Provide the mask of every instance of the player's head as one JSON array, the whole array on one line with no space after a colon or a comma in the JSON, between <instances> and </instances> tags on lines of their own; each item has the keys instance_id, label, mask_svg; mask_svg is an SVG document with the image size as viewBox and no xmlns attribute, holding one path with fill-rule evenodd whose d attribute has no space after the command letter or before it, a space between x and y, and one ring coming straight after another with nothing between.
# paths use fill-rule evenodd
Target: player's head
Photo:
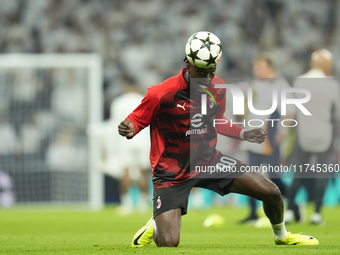
<instances>
[{"instance_id":1,"label":"player's head","mask_svg":"<svg viewBox=\"0 0 340 255\"><path fill-rule=\"evenodd\" d=\"M320 49L313 52L311 56L311 68L314 69L320 70L326 74L324 75L330 76L332 67L333 59L332 55L328 50L324 49Z\"/></svg>"},{"instance_id":2,"label":"player's head","mask_svg":"<svg viewBox=\"0 0 340 255\"><path fill-rule=\"evenodd\" d=\"M216 65L214 65L208 68L200 68L192 64L185 58L184 60L186 64L186 65L190 78L197 78L202 79L203 82L210 84L212 79L215 77L216 67Z\"/></svg>"},{"instance_id":3,"label":"player's head","mask_svg":"<svg viewBox=\"0 0 340 255\"><path fill-rule=\"evenodd\" d=\"M210 32L202 31L192 34L194 35L190 36L186 44L185 50L186 56L184 60L186 64L190 77L191 78L199 78L206 79L206 81L210 83L213 78L214 78L216 69L217 62L221 59L222 51L221 43L218 37Z\"/></svg>"},{"instance_id":4,"label":"player's head","mask_svg":"<svg viewBox=\"0 0 340 255\"><path fill-rule=\"evenodd\" d=\"M273 60L271 56L268 52L263 52L258 56L254 62L253 68L253 72L255 77L261 79L267 79L274 78L275 76L275 69Z\"/></svg>"}]
</instances>

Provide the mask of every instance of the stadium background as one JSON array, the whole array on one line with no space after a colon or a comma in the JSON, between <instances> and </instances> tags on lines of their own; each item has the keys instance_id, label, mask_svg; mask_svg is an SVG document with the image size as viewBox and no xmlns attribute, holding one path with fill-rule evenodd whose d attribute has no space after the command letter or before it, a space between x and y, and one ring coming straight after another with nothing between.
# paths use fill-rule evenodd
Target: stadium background
<instances>
[{"instance_id":1,"label":"stadium background","mask_svg":"<svg viewBox=\"0 0 340 255\"><path fill-rule=\"evenodd\" d=\"M158 83L177 72L183 66L184 46L188 36L197 31L204 30L215 32L223 43L223 56L218 68L218 74L222 77L241 77L246 79L252 77L252 61L258 53L264 50L272 52L278 72L289 81L308 70L310 55L316 48L327 48L334 54L333 76L339 77L340 69L339 47L340 43L340 19L337 14L340 10L340 2L335 0L320 1L314 0L285 1L281 0L246 1L248 0L210 1L197 0L193 1L124 0L108 1L80 0L63 1L51 0L0 0L0 53L98 53L102 58L104 67L102 90L104 99L103 110L103 119L109 118L109 108L112 100L123 92L125 84L135 82L143 94L150 85ZM9 97L6 93L6 79L0 79L0 83L2 91L1 108L17 132L24 125L25 111L13 115L5 111L16 111L20 97L26 99L25 106L33 104L39 99L43 104L34 108L38 111L45 107L51 112L56 111L61 115L63 120L81 125L85 121L82 109L86 103L81 90L65 91L56 91L45 89L33 84L28 88L21 90L20 85ZM71 131L63 130L77 141L78 168L85 164L85 144L81 142L85 134L83 129L77 128ZM118 190L116 181L106 176L106 200L110 202L118 202ZM327 192L326 198L327 204L336 204L340 200L335 188ZM53 140L48 138L39 148L41 158L48 157L43 152ZM74 99L71 113L63 105L67 96ZM10 105L16 101L15 107Z\"/></svg>"},{"instance_id":2,"label":"stadium background","mask_svg":"<svg viewBox=\"0 0 340 255\"><path fill-rule=\"evenodd\" d=\"M143 94L149 86L176 74L183 65L184 47L187 38L196 31L207 30L217 34L223 43L223 56L218 68L218 75L222 77L252 78L252 61L259 51L267 50L273 54L278 73L290 82L297 76L308 70L310 55L317 48L327 48L334 56L333 76L338 78L340 74L340 17L340 0L213 0L209 1L199 0L174 1L170 0L0 0L0 54L17 53L98 53L103 60L103 76L102 93L104 101L102 107L102 120L108 119L111 101L122 93L125 85L135 81ZM16 79L14 74L0 71L0 181L6 179L1 173L10 170L19 171L21 178L14 187L20 187L20 194L15 194L18 202L24 202L27 197L43 201L51 199L51 193L46 191L52 177L46 174L30 177L36 169L46 169L49 173L48 150L54 143L55 135L59 133L69 142L73 142L72 154L73 165L56 165L65 169L72 167L83 168L87 166L86 159L86 113L87 101L82 88L84 76L83 71L66 74L50 72L43 74L39 72L23 74L22 79ZM38 208L20 208L6 209L0 206L0 254L115 254L160 254L153 244L145 249L133 250L128 246L135 231L149 219L151 212L143 215L135 213L124 218L118 217L114 208L108 206L99 212L78 210L65 212L62 207L52 211ZM326 206L324 213L326 226L312 226L308 223L289 225L289 231L310 234L320 239L320 247L274 247L270 228L258 229L251 226L241 226L236 223L247 213L247 209L227 206L199 211L192 210L188 216L183 217L180 249L162 249L161 254L225 254L339 254L339 223L340 179L336 179L325 195ZM118 192L117 181L106 175L105 182L106 202L118 202ZM226 217L226 225L218 228L204 228L202 224L206 217L216 213ZM59 189L68 189L80 176L68 176L59 180ZM1 118L5 118L12 128L11 135L2 132ZM212 201L212 193L203 193L207 204ZM72 84L76 86L69 90L64 86L57 87L61 84ZM70 201L80 199L85 195L74 194ZM57 126L58 132L49 129L49 122ZM307 195L301 192L298 199L305 201ZM313 208L308 207L306 212L311 213ZM130 193L137 194L134 188ZM40 131L39 122L43 127Z\"/></svg>"}]
</instances>

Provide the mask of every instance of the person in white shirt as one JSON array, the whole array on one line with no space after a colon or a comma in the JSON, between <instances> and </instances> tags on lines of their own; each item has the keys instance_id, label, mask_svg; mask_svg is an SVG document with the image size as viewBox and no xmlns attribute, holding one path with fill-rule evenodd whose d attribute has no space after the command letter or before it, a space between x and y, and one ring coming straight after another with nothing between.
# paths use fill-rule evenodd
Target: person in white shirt
<instances>
[{"instance_id":1,"label":"person in white shirt","mask_svg":"<svg viewBox=\"0 0 340 255\"><path fill-rule=\"evenodd\" d=\"M138 211L143 214L148 209L149 203L149 172L151 168L149 161L150 141L148 127L144 130L134 139L128 140L121 137L118 133L116 129L120 122L138 106L144 97L139 93L136 85L128 80L125 85L125 93L115 98L111 104L110 109L110 119L97 123L91 123L88 128L88 135L97 143L100 150L100 158L98 167L100 171L118 180L120 185L120 199L121 205L118 209L118 213L122 216L132 214L134 207L133 199L129 193L129 188L136 184L139 186Z\"/></svg>"},{"instance_id":2,"label":"person in white shirt","mask_svg":"<svg viewBox=\"0 0 340 255\"><path fill-rule=\"evenodd\" d=\"M323 224L323 219L321 214L322 200L328 184L329 179L333 175L327 170L327 166L331 163L329 158L332 154L332 146L334 124L340 120L340 94L338 82L330 76L332 67L332 55L328 50L322 49L314 52L311 57L311 69L305 74L298 77L294 82L294 87L307 89L310 93L311 97L309 101L304 103L304 107L312 114L307 116L300 111L297 112L297 136L294 147L293 156L293 162L297 168L302 165L302 173L298 172L294 174L294 178L289 190L288 201L288 209L285 214L285 220L287 223L293 220L300 221L304 220L298 206L295 202L295 197L300 187L308 184L312 185L310 197L315 204L315 211L311 217L311 224ZM307 172L304 164L309 164L314 155L314 168L319 164L326 165L325 172L321 172L316 175L307 169Z\"/></svg>"},{"instance_id":3,"label":"person in white shirt","mask_svg":"<svg viewBox=\"0 0 340 255\"><path fill-rule=\"evenodd\" d=\"M150 142L149 133L149 129L147 128L140 133L136 138L129 140L119 137L117 133L115 133L115 140L113 144L116 149L114 153L116 158L115 162L119 161L119 167L116 177L120 178L121 190L121 206L120 211L121 215L125 215L131 213L133 208L132 204L132 199L128 193L129 189L134 183L138 184L140 191L140 195L138 199L138 208L139 212L145 212L148 206L149 196L148 191L149 185L149 171L151 168L149 161ZM141 103L143 96L138 91L138 87L133 84L127 84L125 88L125 93L117 98L112 102L110 111L112 127L117 127L123 118L124 120L128 114L129 114Z\"/></svg>"}]
</instances>

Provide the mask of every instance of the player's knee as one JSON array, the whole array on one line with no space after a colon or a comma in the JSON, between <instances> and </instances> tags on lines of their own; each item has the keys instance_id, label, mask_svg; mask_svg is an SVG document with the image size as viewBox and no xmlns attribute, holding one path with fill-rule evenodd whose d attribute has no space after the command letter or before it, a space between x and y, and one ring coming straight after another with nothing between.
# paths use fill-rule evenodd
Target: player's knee
<instances>
[{"instance_id":1,"label":"player's knee","mask_svg":"<svg viewBox=\"0 0 340 255\"><path fill-rule=\"evenodd\" d=\"M169 235L168 234L166 235L158 236L157 241L157 243L156 243L158 247L177 247L179 244L180 240L179 236L175 236Z\"/></svg>"},{"instance_id":2,"label":"player's knee","mask_svg":"<svg viewBox=\"0 0 340 255\"><path fill-rule=\"evenodd\" d=\"M266 193L266 202L271 203L275 203L281 200L282 198L281 192L280 191L278 187L274 184L269 187Z\"/></svg>"}]
</instances>

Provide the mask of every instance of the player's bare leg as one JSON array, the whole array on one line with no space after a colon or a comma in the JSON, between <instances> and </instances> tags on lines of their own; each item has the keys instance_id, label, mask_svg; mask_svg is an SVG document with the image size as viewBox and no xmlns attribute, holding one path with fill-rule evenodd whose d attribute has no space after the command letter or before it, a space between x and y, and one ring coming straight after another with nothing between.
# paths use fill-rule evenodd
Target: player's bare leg
<instances>
[{"instance_id":1,"label":"player's bare leg","mask_svg":"<svg viewBox=\"0 0 340 255\"><path fill-rule=\"evenodd\" d=\"M165 212L159 215L154 219L155 221L154 232L153 232L155 244L159 247L176 247L178 246L180 241L181 219L181 209L179 208L177 209L173 209Z\"/></svg>"},{"instance_id":2,"label":"player's bare leg","mask_svg":"<svg viewBox=\"0 0 340 255\"><path fill-rule=\"evenodd\" d=\"M141 229L137 231L132 240L131 247L144 247L150 244L153 239L158 247L178 247L180 239L181 219L181 209L177 209L173 209L160 214L154 218L152 217Z\"/></svg>"},{"instance_id":3,"label":"player's bare leg","mask_svg":"<svg viewBox=\"0 0 340 255\"><path fill-rule=\"evenodd\" d=\"M262 201L264 210L272 225L275 243L279 245L317 245L319 244L318 240L311 236L304 235L298 234L293 234L286 231L284 222L283 221L283 200L280 191L276 185L268 179L264 177L257 173L245 173L234 181L230 191L236 193L247 195Z\"/></svg>"},{"instance_id":4,"label":"player's bare leg","mask_svg":"<svg viewBox=\"0 0 340 255\"><path fill-rule=\"evenodd\" d=\"M264 211L267 216L272 224L277 224L283 222L283 207L284 209L283 200L280 191L276 185L268 179L257 173L244 173L243 175L235 180L231 188L231 192L237 193L249 196L259 200L263 202Z\"/></svg>"}]
</instances>

